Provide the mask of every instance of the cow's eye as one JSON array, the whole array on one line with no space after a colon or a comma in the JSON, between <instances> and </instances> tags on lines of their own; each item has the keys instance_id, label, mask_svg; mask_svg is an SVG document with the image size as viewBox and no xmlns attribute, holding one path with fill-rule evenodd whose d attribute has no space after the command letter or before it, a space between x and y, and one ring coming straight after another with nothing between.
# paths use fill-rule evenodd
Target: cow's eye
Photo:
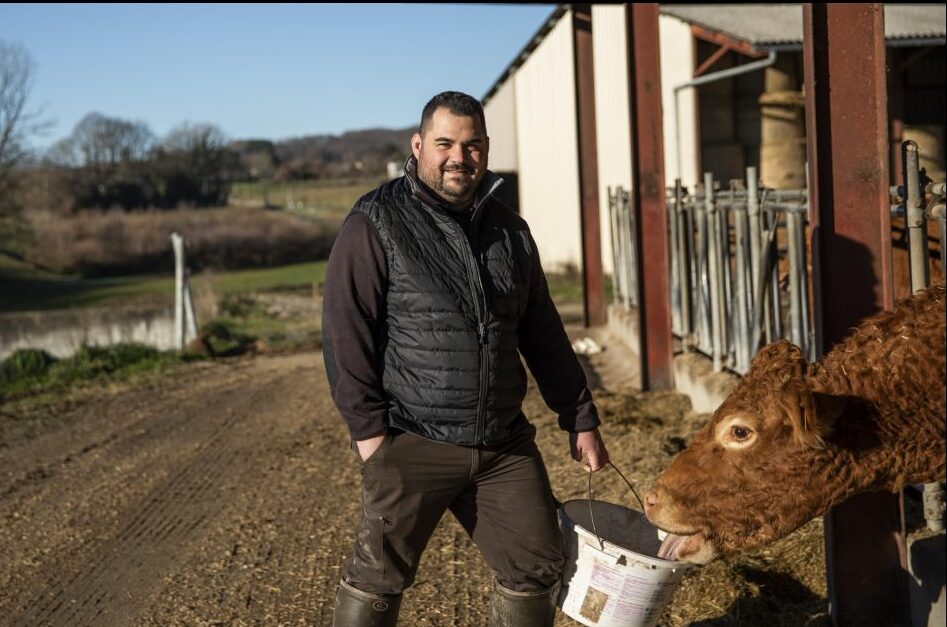
<instances>
[{"instance_id":1,"label":"cow's eye","mask_svg":"<svg viewBox=\"0 0 947 627\"><path fill-rule=\"evenodd\" d=\"M731 427L731 432L735 440L741 441L745 440L750 437L751 431L747 428L739 425L735 425Z\"/></svg>"},{"instance_id":2,"label":"cow's eye","mask_svg":"<svg viewBox=\"0 0 947 627\"><path fill-rule=\"evenodd\" d=\"M725 421L717 427L716 438L721 445L732 450L743 450L752 446L756 440L758 435L754 426L755 424L753 420L737 416L725 419Z\"/></svg>"}]
</instances>

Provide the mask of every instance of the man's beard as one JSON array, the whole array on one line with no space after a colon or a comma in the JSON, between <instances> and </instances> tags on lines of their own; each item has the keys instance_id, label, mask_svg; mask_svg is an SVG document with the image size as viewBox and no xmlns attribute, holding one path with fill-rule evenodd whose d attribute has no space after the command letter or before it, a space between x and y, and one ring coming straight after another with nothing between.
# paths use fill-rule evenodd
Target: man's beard
<instances>
[{"instance_id":1,"label":"man's beard","mask_svg":"<svg viewBox=\"0 0 947 627\"><path fill-rule=\"evenodd\" d=\"M419 177L421 181L442 198L453 204L469 198L472 191L479 182L478 177L467 178L474 172L473 168L463 165L454 165L443 168L438 168L432 172L419 167ZM453 172L461 172L468 176L459 178L447 177Z\"/></svg>"}]
</instances>

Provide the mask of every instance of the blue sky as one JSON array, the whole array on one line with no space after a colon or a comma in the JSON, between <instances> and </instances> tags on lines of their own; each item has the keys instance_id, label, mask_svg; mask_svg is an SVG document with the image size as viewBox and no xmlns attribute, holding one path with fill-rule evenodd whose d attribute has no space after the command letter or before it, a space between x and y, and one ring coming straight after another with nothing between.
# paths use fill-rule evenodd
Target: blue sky
<instances>
[{"instance_id":1,"label":"blue sky","mask_svg":"<svg viewBox=\"0 0 947 627\"><path fill-rule=\"evenodd\" d=\"M0 40L24 45L37 64L30 102L34 109L41 106L54 123L47 135L33 141L37 147L47 146L70 133L74 125L89 112L145 122L160 137L182 122L217 124L228 137L276 139L373 127L398 128L414 124L426 99L440 91L453 88L481 97L554 9L552 5L391 4L371 5L32 5L2 4L0 8Z\"/></svg>"}]
</instances>

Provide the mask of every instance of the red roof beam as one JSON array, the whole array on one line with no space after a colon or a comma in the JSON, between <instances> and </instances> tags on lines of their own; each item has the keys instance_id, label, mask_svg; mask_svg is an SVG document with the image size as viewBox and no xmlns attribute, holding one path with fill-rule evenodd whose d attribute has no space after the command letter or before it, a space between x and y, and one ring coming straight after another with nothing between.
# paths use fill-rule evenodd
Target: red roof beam
<instances>
[{"instance_id":1,"label":"red roof beam","mask_svg":"<svg viewBox=\"0 0 947 627\"><path fill-rule=\"evenodd\" d=\"M762 58L766 56L766 53L757 49L746 41L738 39L729 35L715 31L696 25L692 25L691 30L694 37L722 46L751 58Z\"/></svg>"}]
</instances>

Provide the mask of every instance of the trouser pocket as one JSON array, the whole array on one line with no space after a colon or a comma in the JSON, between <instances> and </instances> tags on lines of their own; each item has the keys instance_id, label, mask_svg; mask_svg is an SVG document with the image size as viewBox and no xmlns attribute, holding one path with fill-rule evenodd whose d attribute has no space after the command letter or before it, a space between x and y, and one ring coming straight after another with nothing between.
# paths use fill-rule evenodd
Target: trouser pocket
<instances>
[{"instance_id":1,"label":"trouser pocket","mask_svg":"<svg viewBox=\"0 0 947 627\"><path fill-rule=\"evenodd\" d=\"M432 442L419 437L395 432L384 446L362 466L361 519L356 527L355 548L343 571L343 579L360 589L379 594L399 594L413 583L422 554L437 524L450 503L468 482L471 457L470 449Z\"/></svg>"},{"instance_id":2,"label":"trouser pocket","mask_svg":"<svg viewBox=\"0 0 947 627\"><path fill-rule=\"evenodd\" d=\"M361 456L359 452L356 440L352 439L350 442L350 448L354 454L359 463L364 465L372 461L377 461L376 458L380 458L383 451L391 441L394 436L390 431L384 435L381 443L366 460L362 460Z\"/></svg>"},{"instance_id":3,"label":"trouser pocket","mask_svg":"<svg viewBox=\"0 0 947 627\"><path fill-rule=\"evenodd\" d=\"M385 535L389 523L384 514L375 511L366 506L364 496L362 502L362 515L356 535L354 552L351 564L350 573L358 573L358 579L368 579L380 582L385 580L386 571L385 564Z\"/></svg>"}]
</instances>

